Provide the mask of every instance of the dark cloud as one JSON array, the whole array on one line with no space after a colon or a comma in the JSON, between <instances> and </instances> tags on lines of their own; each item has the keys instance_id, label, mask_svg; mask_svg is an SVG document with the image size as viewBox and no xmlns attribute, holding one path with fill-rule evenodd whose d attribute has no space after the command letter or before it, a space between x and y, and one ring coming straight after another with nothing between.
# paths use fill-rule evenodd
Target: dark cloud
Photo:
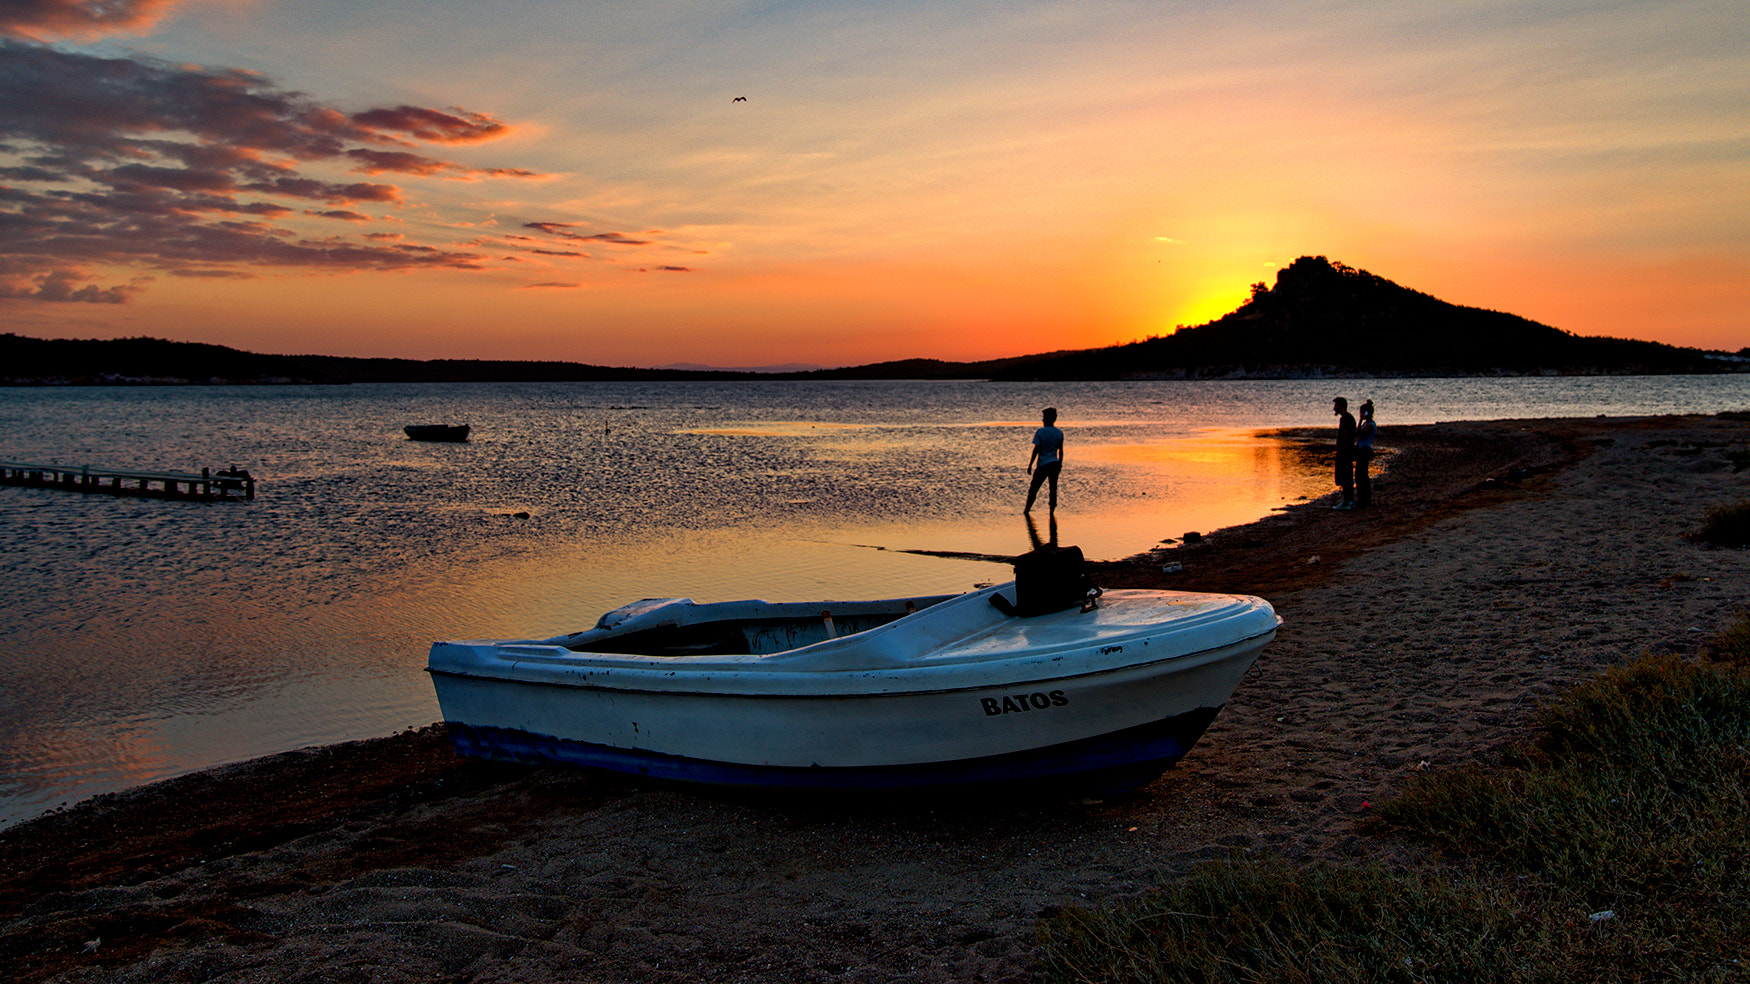
<instances>
[{"instance_id":1,"label":"dark cloud","mask_svg":"<svg viewBox=\"0 0 1750 984\"><path fill-rule=\"evenodd\" d=\"M221 269L209 269L183 268L171 271L171 275L182 278L201 279L253 279L254 275L245 271Z\"/></svg>"},{"instance_id":2,"label":"dark cloud","mask_svg":"<svg viewBox=\"0 0 1750 984\"><path fill-rule=\"evenodd\" d=\"M392 183L344 180L346 172L460 179L538 177L532 172L510 168L477 169L416 152L413 141L450 145L474 143L508 133L509 125L480 113L401 106L348 113L276 86L265 76L236 69L175 65L145 59L99 57L0 36L0 297L118 304L139 289L82 284L76 280L98 265L159 270L256 271L276 266L328 269L479 268L484 257L445 246L427 246L364 232L353 238L315 238L286 224L301 218L338 219L357 224L377 221L349 206L400 207L409 200L406 190ZM87 3L0 0L0 34L70 32L75 25L140 23L164 9L161 3L97 0Z\"/></svg>"},{"instance_id":3,"label":"dark cloud","mask_svg":"<svg viewBox=\"0 0 1750 984\"><path fill-rule=\"evenodd\" d=\"M496 240L497 244L521 250L528 256L553 257L564 259L595 259L595 254L575 249L576 244L597 243L618 247L652 247L659 252L676 252L677 248L650 238L640 238L613 231L596 232L578 223L563 221L533 221L524 223L523 228L541 234L533 236L511 232L501 233ZM668 272L691 273L693 268L676 265L664 265L650 268L633 268L634 272ZM663 234L658 230L650 230L643 236L658 237Z\"/></svg>"},{"instance_id":4,"label":"dark cloud","mask_svg":"<svg viewBox=\"0 0 1750 984\"><path fill-rule=\"evenodd\" d=\"M374 130L403 132L423 141L433 143L474 143L495 138L509 131L506 125L485 115L458 109L443 112L411 106L401 106L393 109L377 109L355 114L351 119L360 125Z\"/></svg>"},{"instance_id":5,"label":"dark cloud","mask_svg":"<svg viewBox=\"0 0 1750 984\"><path fill-rule=\"evenodd\" d=\"M405 151L388 151L363 148L355 148L347 151L346 156L357 163L353 170L368 174L397 173L421 176L442 176L454 178L538 178L540 174L524 169L500 168L471 168Z\"/></svg>"},{"instance_id":6,"label":"dark cloud","mask_svg":"<svg viewBox=\"0 0 1750 984\"><path fill-rule=\"evenodd\" d=\"M355 222L367 222L372 221L371 216L348 210L329 210L325 211L307 210L306 214L311 216Z\"/></svg>"},{"instance_id":7,"label":"dark cloud","mask_svg":"<svg viewBox=\"0 0 1750 984\"><path fill-rule=\"evenodd\" d=\"M536 229L564 239L588 242L599 242L620 245L642 246L650 244L650 240L635 239L616 232L606 232L590 234L583 234L571 231L576 226L570 223L556 222L530 222L525 224L525 228Z\"/></svg>"},{"instance_id":8,"label":"dark cloud","mask_svg":"<svg viewBox=\"0 0 1750 984\"><path fill-rule=\"evenodd\" d=\"M58 180L62 177L59 173L41 168L28 166L18 166L16 167L0 167L0 180L48 182Z\"/></svg>"},{"instance_id":9,"label":"dark cloud","mask_svg":"<svg viewBox=\"0 0 1750 984\"><path fill-rule=\"evenodd\" d=\"M392 172L419 175L432 175L458 169L453 164L420 155L402 151L383 151L359 148L347 151L347 157L359 162L355 170L371 174Z\"/></svg>"}]
</instances>

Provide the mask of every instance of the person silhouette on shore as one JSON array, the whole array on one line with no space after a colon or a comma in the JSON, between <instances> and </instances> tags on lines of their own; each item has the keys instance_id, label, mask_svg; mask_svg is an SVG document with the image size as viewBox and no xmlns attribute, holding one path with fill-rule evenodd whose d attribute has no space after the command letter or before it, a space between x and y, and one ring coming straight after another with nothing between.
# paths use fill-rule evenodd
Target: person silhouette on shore
<instances>
[{"instance_id":1,"label":"person silhouette on shore","mask_svg":"<svg viewBox=\"0 0 1750 984\"><path fill-rule=\"evenodd\" d=\"M1354 465L1355 508L1370 507L1372 490L1369 468L1374 452L1374 442L1377 432L1374 416L1374 406L1371 400L1367 400L1359 408L1360 419L1357 425L1355 440Z\"/></svg>"},{"instance_id":2,"label":"person silhouette on shore","mask_svg":"<svg viewBox=\"0 0 1750 984\"><path fill-rule=\"evenodd\" d=\"M1048 406L1042 413L1043 426L1036 430L1027 469L1032 476L1024 512L1030 512L1036 500L1042 484L1049 482L1048 506L1053 514L1057 504L1058 481L1063 457L1064 434L1055 425L1057 410Z\"/></svg>"},{"instance_id":3,"label":"person silhouette on shore","mask_svg":"<svg viewBox=\"0 0 1750 984\"><path fill-rule=\"evenodd\" d=\"M1355 448L1357 425L1355 418L1348 412L1346 398L1337 396L1333 401L1333 412L1338 418L1337 442L1335 466L1335 480L1341 491L1341 502L1332 508L1339 510L1350 510L1354 508L1354 476Z\"/></svg>"}]
</instances>

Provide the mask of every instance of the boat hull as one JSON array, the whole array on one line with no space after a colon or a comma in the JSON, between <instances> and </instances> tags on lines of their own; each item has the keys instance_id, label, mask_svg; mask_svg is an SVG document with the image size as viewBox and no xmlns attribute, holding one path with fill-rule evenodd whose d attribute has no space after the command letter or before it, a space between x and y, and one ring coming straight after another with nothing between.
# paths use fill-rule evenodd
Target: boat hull
<instances>
[{"instance_id":1,"label":"boat hull","mask_svg":"<svg viewBox=\"0 0 1750 984\"><path fill-rule=\"evenodd\" d=\"M1160 602L1163 592L1119 592L1099 614L1066 612L1035 619L1007 619L979 598L950 601L933 619L953 629L974 626L960 641L886 664L835 668L830 646L792 658L644 659L571 653L534 644L440 643L434 646L430 670L452 738L463 755L506 761L553 761L667 780L739 787L858 791L1073 779L1145 781L1185 756L1214 719L1276 629L1275 613L1257 599L1224 598L1221 605L1183 600L1213 597L1172 594L1174 608ZM1139 625L1174 611L1192 628Z\"/></svg>"},{"instance_id":2,"label":"boat hull","mask_svg":"<svg viewBox=\"0 0 1750 984\"><path fill-rule=\"evenodd\" d=\"M471 429L469 425L407 425L403 429L408 439L418 441L460 443L468 440Z\"/></svg>"},{"instance_id":3,"label":"boat hull","mask_svg":"<svg viewBox=\"0 0 1750 984\"><path fill-rule=\"evenodd\" d=\"M845 792L875 792L1032 783L1074 786L1100 793L1123 792L1146 783L1176 763L1192 748L1222 708L1201 708L1154 723L1043 748L1032 748L973 759L909 764L825 767L773 766L669 755L497 728L450 724L447 732L461 755L496 761L532 763L552 762L667 781L746 789Z\"/></svg>"}]
</instances>

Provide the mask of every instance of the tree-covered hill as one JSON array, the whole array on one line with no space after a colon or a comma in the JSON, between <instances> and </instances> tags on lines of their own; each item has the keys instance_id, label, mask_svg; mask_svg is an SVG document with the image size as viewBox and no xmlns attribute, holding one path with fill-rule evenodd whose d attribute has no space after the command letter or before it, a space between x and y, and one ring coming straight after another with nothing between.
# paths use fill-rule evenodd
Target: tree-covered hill
<instances>
[{"instance_id":1,"label":"tree-covered hill","mask_svg":"<svg viewBox=\"0 0 1750 984\"><path fill-rule=\"evenodd\" d=\"M826 375L874 376L916 369L921 375L1054 379L1363 376L1500 375L1610 373L1704 373L1750 369L1746 360L1653 342L1578 336L1511 314L1451 304L1377 276L1318 257L1301 257L1279 272L1274 285L1254 284L1251 298L1232 313L1210 323L1130 344L969 364L896 363L834 371Z\"/></svg>"}]
</instances>

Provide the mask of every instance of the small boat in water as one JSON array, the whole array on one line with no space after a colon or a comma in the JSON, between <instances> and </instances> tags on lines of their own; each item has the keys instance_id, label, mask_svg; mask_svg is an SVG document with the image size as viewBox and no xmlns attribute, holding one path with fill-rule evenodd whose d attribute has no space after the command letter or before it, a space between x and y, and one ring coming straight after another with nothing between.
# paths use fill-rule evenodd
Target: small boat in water
<instances>
[{"instance_id":1,"label":"small boat in water","mask_svg":"<svg viewBox=\"0 0 1750 984\"><path fill-rule=\"evenodd\" d=\"M1110 793L1147 783L1184 756L1218 714L1281 621L1267 602L1254 597L1148 590L1107 590L1092 609L1083 606L1023 617L1003 596L1012 583L961 594L858 602L782 603L755 601L699 604L687 599L648 599L609 612L590 630L541 640L438 642L430 650L428 669L452 740L461 754L494 760L559 762L669 780L766 789L893 790L987 783L1071 780L1079 787Z\"/></svg>"},{"instance_id":2,"label":"small boat in water","mask_svg":"<svg viewBox=\"0 0 1750 984\"><path fill-rule=\"evenodd\" d=\"M449 425L427 424L425 425L408 425L403 428L404 432L409 439L419 441L446 442L464 442L469 439L470 425Z\"/></svg>"}]
</instances>

